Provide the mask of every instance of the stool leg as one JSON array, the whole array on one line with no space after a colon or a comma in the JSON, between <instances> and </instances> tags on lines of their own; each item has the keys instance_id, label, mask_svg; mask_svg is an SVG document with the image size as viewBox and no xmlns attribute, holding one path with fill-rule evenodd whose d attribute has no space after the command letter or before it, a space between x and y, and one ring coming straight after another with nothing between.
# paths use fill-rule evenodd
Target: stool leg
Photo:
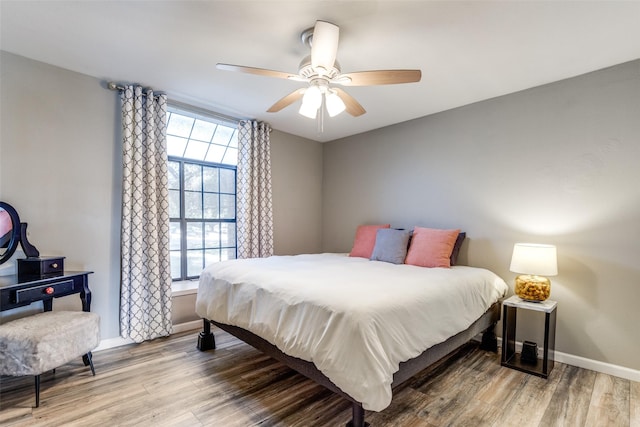
<instances>
[{"instance_id":1,"label":"stool leg","mask_svg":"<svg viewBox=\"0 0 640 427\"><path fill-rule=\"evenodd\" d=\"M83 357L83 361L85 366L89 365L92 372L93 376L95 376L95 372L94 367L92 360L92 354L91 352L87 352Z\"/></svg>"},{"instance_id":2,"label":"stool leg","mask_svg":"<svg viewBox=\"0 0 640 427\"><path fill-rule=\"evenodd\" d=\"M35 376L35 391L36 403L35 407L38 408L40 399L39 400L40 386L40 375L36 375L38 376Z\"/></svg>"}]
</instances>

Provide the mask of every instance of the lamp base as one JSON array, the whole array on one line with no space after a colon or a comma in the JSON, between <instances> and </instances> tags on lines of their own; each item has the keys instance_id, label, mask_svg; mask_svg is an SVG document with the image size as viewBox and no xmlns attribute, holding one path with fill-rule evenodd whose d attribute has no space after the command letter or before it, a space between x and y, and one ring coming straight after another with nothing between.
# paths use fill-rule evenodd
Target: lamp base
<instances>
[{"instance_id":1,"label":"lamp base","mask_svg":"<svg viewBox=\"0 0 640 427\"><path fill-rule=\"evenodd\" d=\"M522 299L527 301L538 302L548 299L550 295L550 281L547 277L532 275L518 275L515 280L515 286L514 290L516 295Z\"/></svg>"}]
</instances>

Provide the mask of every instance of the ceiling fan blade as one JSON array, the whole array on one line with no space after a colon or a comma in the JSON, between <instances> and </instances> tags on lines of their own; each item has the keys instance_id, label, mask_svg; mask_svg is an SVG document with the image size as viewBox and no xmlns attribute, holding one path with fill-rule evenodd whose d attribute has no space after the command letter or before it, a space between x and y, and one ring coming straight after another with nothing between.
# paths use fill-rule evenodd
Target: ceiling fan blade
<instances>
[{"instance_id":1,"label":"ceiling fan blade","mask_svg":"<svg viewBox=\"0 0 640 427\"><path fill-rule=\"evenodd\" d=\"M302 98L307 88L301 88L287 95L279 100L268 109L267 112L277 112L290 105L298 100Z\"/></svg>"},{"instance_id":2,"label":"ceiling fan blade","mask_svg":"<svg viewBox=\"0 0 640 427\"><path fill-rule=\"evenodd\" d=\"M251 67L229 64L220 63L216 64L216 68L227 71L232 71L245 73L264 76L271 77L287 79L295 79L301 77L296 74L294 74L278 71L260 68Z\"/></svg>"},{"instance_id":3,"label":"ceiling fan blade","mask_svg":"<svg viewBox=\"0 0 640 427\"><path fill-rule=\"evenodd\" d=\"M359 86L378 85L397 84L419 82L421 79L421 70L377 70L373 71L365 71L342 74L333 79L332 82L346 86Z\"/></svg>"},{"instance_id":4,"label":"ceiling fan blade","mask_svg":"<svg viewBox=\"0 0 640 427\"><path fill-rule=\"evenodd\" d=\"M345 104L347 113L355 117L357 117L367 112L358 101L346 92L339 88L333 87L332 90L335 90L336 93Z\"/></svg>"},{"instance_id":5,"label":"ceiling fan blade","mask_svg":"<svg viewBox=\"0 0 640 427\"><path fill-rule=\"evenodd\" d=\"M317 21L314 28L311 44L311 60L313 68L321 67L328 71L332 69L334 65L337 53L339 36L339 27L331 23L324 21Z\"/></svg>"}]
</instances>

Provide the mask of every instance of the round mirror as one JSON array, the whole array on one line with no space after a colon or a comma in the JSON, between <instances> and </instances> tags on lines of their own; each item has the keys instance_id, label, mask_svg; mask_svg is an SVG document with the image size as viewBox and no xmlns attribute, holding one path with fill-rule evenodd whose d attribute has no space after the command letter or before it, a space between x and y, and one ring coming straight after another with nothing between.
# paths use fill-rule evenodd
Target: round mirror
<instances>
[{"instance_id":1,"label":"round mirror","mask_svg":"<svg viewBox=\"0 0 640 427\"><path fill-rule=\"evenodd\" d=\"M10 205L4 202L0 202L0 265L12 257L20 241L20 220L17 211Z\"/></svg>"}]
</instances>

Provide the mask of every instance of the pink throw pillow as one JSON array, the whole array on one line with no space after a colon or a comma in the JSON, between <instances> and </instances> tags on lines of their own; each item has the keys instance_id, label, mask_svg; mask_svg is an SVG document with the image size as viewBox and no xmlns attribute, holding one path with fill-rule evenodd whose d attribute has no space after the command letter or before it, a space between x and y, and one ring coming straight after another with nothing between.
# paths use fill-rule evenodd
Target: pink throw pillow
<instances>
[{"instance_id":1,"label":"pink throw pillow","mask_svg":"<svg viewBox=\"0 0 640 427\"><path fill-rule=\"evenodd\" d=\"M444 230L415 227L409 249L405 260L405 264L426 267L450 267L450 258L458 235L461 230Z\"/></svg>"},{"instance_id":2,"label":"pink throw pillow","mask_svg":"<svg viewBox=\"0 0 640 427\"><path fill-rule=\"evenodd\" d=\"M390 224L383 224L381 225L360 225L357 229L352 250L349 255L351 257L359 257L370 258L374 248L376 239L377 229L390 228Z\"/></svg>"}]
</instances>

